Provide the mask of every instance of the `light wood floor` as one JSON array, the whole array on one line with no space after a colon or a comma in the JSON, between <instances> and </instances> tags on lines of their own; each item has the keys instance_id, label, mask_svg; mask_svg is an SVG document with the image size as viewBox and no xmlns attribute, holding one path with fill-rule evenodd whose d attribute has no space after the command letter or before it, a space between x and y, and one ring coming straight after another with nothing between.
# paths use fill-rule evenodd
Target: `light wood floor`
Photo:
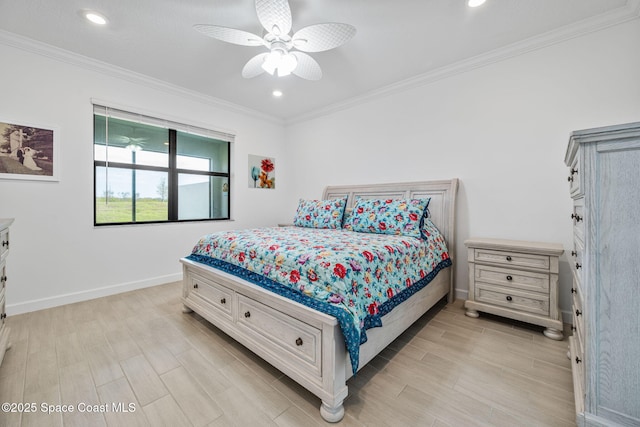
<instances>
[{"instance_id":1,"label":"light wood floor","mask_svg":"<svg viewBox=\"0 0 640 427\"><path fill-rule=\"evenodd\" d=\"M0 368L0 402L36 403L36 412L0 414L0 426L275 426L310 426L327 425L319 415L320 400L195 315L181 313L180 283L175 283L7 318L13 344ZM567 341L558 342L545 338L537 328L483 315L478 319L465 318L461 300L452 305L440 305L428 313L347 383L350 389L341 426L575 426L570 365L566 355ZM75 412L46 414L42 409L42 405L73 405ZM81 405L108 405L109 412L80 412ZM116 412L113 405L120 404L133 412Z\"/></svg>"}]
</instances>

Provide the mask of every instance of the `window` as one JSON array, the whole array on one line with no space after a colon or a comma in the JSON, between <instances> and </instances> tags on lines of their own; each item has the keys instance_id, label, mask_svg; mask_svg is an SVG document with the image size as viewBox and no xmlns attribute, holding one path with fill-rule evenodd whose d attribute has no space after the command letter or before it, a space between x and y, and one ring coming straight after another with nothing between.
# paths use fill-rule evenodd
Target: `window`
<instances>
[{"instance_id":1,"label":"window","mask_svg":"<svg viewBox=\"0 0 640 427\"><path fill-rule=\"evenodd\" d=\"M230 219L230 145L234 136L226 134L95 105L94 110L94 224L99 225L222 219Z\"/></svg>"}]
</instances>

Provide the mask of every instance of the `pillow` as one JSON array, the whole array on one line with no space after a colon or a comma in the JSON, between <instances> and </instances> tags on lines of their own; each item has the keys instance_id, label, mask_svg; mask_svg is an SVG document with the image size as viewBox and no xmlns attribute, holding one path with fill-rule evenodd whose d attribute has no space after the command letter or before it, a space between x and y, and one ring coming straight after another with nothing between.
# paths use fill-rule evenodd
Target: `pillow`
<instances>
[{"instance_id":1,"label":"pillow","mask_svg":"<svg viewBox=\"0 0 640 427\"><path fill-rule=\"evenodd\" d=\"M346 197L338 199L322 200L306 200L300 199L298 207L293 221L295 226L311 228L320 228L337 229L342 227L342 220L346 204Z\"/></svg>"},{"instance_id":2,"label":"pillow","mask_svg":"<svg viewBox=\"0 0 640 427\"><path fill-rule=\"evenodd\" d=\"M399 199L395 200L389 199L359 199L345 223L344 228L351 231L384 234L404 235L415 237L421 237L421 228L424 218L427 214L427 208L431 198L423 198L421 199Z\"/></svg>"}]
</instances>

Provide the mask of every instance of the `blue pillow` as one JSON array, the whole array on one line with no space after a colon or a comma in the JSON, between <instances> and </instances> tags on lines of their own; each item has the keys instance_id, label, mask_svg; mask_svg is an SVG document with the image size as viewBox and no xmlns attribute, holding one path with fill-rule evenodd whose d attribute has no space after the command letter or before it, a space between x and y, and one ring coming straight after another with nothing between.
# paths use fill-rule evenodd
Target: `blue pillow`
<instances>
[{"instance_id":1,"label":"blue pillow","mask_svg":"<svg viewBox=\"0 0 640 427\"><path fill-rule=\"evenodd\" d=\"M316 228L338 229L342 227L342 220L346 204L346 197L338 199L322 200L306 200L300 199L299 204L294 219L294 225L299 227Z\"/></svg>"},{"instance_id":2,"label":"blue pillow","mask_svg":"<svg viewBox=\"0 0 640 427\"><path fill-rule=\"evenodd\" d=\"M427 214L427 208L431 198L423 198L419 199L359 199L345 222L344 228L351 231L382 234L404 235L414 237L421 237L421 228L424 218Z\"/></svg>"}]
</instances>

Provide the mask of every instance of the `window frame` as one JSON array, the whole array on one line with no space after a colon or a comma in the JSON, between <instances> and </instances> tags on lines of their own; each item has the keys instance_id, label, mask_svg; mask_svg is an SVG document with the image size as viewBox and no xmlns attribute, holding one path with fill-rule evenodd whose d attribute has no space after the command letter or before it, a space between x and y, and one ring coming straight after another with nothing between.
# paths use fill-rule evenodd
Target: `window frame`
<instances>
[{"instance_id":1,"label":"window frame","mask_svg":"<svg viewBox=\"0 0 640 427\"><path fill-rule=\"evenodd\" d=\"M231 219L231 202L227 208L227 216L216 218L201 218L179 219L179 175L184 174L226 178L228 183L227 196L230 201L232 187L231 178L231 145L233 136L222 139L216 136L208 135L203 135L199 132L190 132L183 128L192 128L186 125L171 126L172 122L165 121L166 126L161 126L168 131L168 166L153 166L141 164L116 162L105 160L96 160L95 155L96 116L101 115L107 117L110 109L106 108L107 113L103 114L96 112L96 108L105 108L94 105L93 124L93 151L94 155L93 180L93 222L95 227L126 225L138 225L170 223L214 221L227 221ZM132 172L135 186L135 172L139 170L143 171L162 172L167 172L167 203L167 220L136 221L136 213L135 209L136 199L134 192L132 192L132 221L124 222L97 222L97 171L99 167L130 170ZM219 172L177 168L177 157L178 131L190 134L195 134L226 143L227 155L227 172ZM213 214L213 204L209 202L209 217ZM152 126L160 127L153 122ZM123 112L125 114L134 114Z\"/></svg>"}]
</instances>

